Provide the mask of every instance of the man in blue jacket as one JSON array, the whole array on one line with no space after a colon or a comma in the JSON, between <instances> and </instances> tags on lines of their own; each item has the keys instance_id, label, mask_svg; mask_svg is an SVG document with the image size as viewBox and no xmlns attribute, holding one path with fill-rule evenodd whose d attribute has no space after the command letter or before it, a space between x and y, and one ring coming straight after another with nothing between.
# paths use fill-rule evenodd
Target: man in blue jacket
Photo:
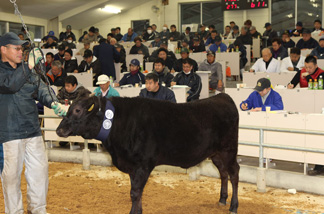
<instances>
[{"instance_id":1,"label":"man in blue jacket","mask_svg":"<svg viewBox=\"0 0 324 214\"><path fill-rule=\"evenodd\" d=\"M271 107L271 110L283 110L283 104L281 96L278 93L271 89L271 83L269 79L265 78L262 78L257 81L257 84L255 88L254 87L255 91L250 94L247 100L243 101L240 105L240 107L243 111L247 110L256 111L265 111L267 107Z\"/></svg>"},{"instance_id":2,"label":"man in blue jacket","mask_svg":"<svg viewBox=\"0 0 324 214\"><path fill-rule=\"evenodd\" d=\"M27 209L29 213L46 214L46 199L48 187L48 161L38 119L38 112L35 101L38 100L41 104L54 109L55 113L62 116L66 113L62 108L61 104L53 104L58 101L56 97L53 93L40 78L33 69L34 65L37 65L43 57L38 49L34 49L29 56L29 65L24 63L22 55L22 45L27 42L19 39L16 34L10 32L3 35L0 39L0 51L1 55L0 66L0 148L0 174L5 204L5 213L24 213L24 208L22 200L21 185L21 174L25 163L25 177L28 185L27 192L28 204Z\"/></svg>"},{"instance_id":3,"label":"man in blue jacket","mask_svg":"<svg viewBox=\"0 0 324 214\"><path fill-rule=\"evenodd\" d=\"M145 76L145 84L146 88L141 90L139 96L141 97L154 99L161 100L165 100L170 101L176 103L175 95L173 91L166 87L162 86L159 82L159 78L157 74L153 73L150 73Z\"/></svg>"}]
</instances>

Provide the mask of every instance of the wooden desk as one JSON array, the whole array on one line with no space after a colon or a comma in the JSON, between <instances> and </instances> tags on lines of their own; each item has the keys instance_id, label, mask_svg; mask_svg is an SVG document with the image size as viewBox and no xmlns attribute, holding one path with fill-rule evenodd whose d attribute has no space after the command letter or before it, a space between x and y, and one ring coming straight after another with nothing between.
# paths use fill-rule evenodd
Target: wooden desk
<instances>
[{"instance_id":1,"label":"wooden desk","mask_svg":"<svg viewBox=\"0 0 324 214\"><path fill-rule=\"evenodd\" d=\"M196 73L200 76L202 84L202 88L199 99L201 99L208 98L209 96L209 77L211 73L211 71L197 71Z\"/></svg>"}]
</instances>

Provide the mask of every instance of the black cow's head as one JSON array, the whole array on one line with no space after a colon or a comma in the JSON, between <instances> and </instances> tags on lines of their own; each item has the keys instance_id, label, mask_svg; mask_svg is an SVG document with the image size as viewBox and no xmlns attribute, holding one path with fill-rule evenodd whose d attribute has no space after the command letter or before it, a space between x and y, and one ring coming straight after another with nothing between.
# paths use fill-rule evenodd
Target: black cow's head
<instances>
[{"instance_id":1,"label":"black cow's head","mask_svg":"<svg viewBox=\"0 0 324 214\"><path fill-rule=\"evenodd\" d=\"M106 105L98 99L102 99L94 96L95 97L88 97L90 98L81 99L75 102L70 106L68 111L66 117L65 116L56 130L57 135L61 137L75 136L77 135L81 136L86 139L92 139L96 137L100 130L101 124L103 120L103 115L98 113L101 105Z\"/></svg>"}]
</instances>

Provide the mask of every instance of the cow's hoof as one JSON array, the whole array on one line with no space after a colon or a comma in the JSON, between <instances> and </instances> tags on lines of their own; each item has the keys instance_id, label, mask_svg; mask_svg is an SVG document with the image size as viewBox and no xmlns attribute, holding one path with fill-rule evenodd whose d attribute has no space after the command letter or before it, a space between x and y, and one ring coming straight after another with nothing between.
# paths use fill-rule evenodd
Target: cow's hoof
<instances>
[{"instance_id":1,"label":"cow's hoof","mask_svg":"<svg viewBox=\"0 0 324 214\"><path fill-rule=\"evenodd\" d=\"M229 211L229 214L237 214L237 212L235 212Z\"/></svg>"},{"instance_id":2,"label":"cow's hoof","mask_svg":"<svg viewBox=\"0 0 324 214\"><path fill-rule=\"evenodd\" d=\"M225 203L219 202L219 204L218 202L219 206L226 206L226 201Z\"/></svg>"}]
</instances>

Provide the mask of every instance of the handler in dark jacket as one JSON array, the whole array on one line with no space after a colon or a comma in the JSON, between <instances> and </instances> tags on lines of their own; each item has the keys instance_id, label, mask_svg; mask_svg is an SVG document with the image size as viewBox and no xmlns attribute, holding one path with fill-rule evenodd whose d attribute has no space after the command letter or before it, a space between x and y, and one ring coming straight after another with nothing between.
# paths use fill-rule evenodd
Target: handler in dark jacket
<instances>
[{"instance_id":1,"label":"handler in dark jacket","mask_svg":"<svg viewBox=\"0 0 324 214\"><path fill-rule=\"evenodd\" d=\"M145 76L140 71L140 62L136 59L132 59L130 63L130 73L124 75L122 79L118 82L120 83L115 83L115 85L116 87L124 85L132 84L134 87L137 83L140 85L145 83Z\"/></svg>"},{"instance_id":2,"label":"handler in dark jacket","mask_svg":"<svg viewBox=\"0 0 324 214\"><path fill-rule=\"evenodd\" d=\"M101 68L102 74L106 74L108 76L112 76L115 80L116 78L116 76L114 63L115 61L118 62L120 57L120 55L119 53L114 46L107 43L107 40L103 39L99 41L100 45L94 47L94 51L93 53L97 58L101 64Z\"/></svg>"},{"instance_id":3,"label":"handler in dark jacket","mask_svg":"<svg viewBox=\"0 0 324 214\"><path fill-rule=\"evenodd\" d=\"M170 72L170 71L166 65L164 60L160 58L159 58L155 61L154 66L154 68L152 72L153 73L157 74L159 79L159 82L162 86L164 83L164 86L169 87L171 86L171 82L174 77Z\"/></svg>"},{"instance_id":4,"label":"handler in dark jacket","mask_svg":"<svg viewBox=\"0 0 324 214\"><path fill-rule=\"evenodd\" d=\"M145 84L146 88L141 90L141 91L139 95L141 97L154 99L171 101L172 102L176 103L174 92L166 87L162 86L159 82L159 79L157 75L153 73L150 73L146 75L145 80Z\"/></svg>"},{"instance_id":5,"label":"handler in dark jacket","mask_svg":"<svg viewBox=\"0 0 324 214\"><path fill-rule=\"evenodd\" d=\"M57 101L56 97L46 85L35 72L31 70L34 66L34 59L37 64L42 58L40 51L36 49L29 56L29 65L23 62L22 51L22 45L27 42L20 39L15 33L10 32L3 35L0 39L0 51L1 55L0 66L0 156L0 172L4 198L4 201L6 213L24 213L24 209L21 190L21 176L24 164L25 166L25 176L27 183L28 212L33 213L46 213L46 201L48 186L48 161L46 151L42 137L38 117L38 111L35 103L35 99L50 109L53 102Z\"/></svg>"},{"instance_id":6,"label":"handler in dark jacket","mask_svg":"<svg viewBox=\"0 0 324 214\"><path fill-rule=\"evenodd\" d=\"M193 67L193 65L191 61L187 59L186 59L184 60L183 61L183 68L182 72L178 73L172 81L171 84L171 86L178 85L186 85L191 88L190 89L187 93L190 95L187 98L187 102L188 102L199 99L200 94L202 87L201 78L197 74L192 71Z\"/></svg>"}]
</instances>

